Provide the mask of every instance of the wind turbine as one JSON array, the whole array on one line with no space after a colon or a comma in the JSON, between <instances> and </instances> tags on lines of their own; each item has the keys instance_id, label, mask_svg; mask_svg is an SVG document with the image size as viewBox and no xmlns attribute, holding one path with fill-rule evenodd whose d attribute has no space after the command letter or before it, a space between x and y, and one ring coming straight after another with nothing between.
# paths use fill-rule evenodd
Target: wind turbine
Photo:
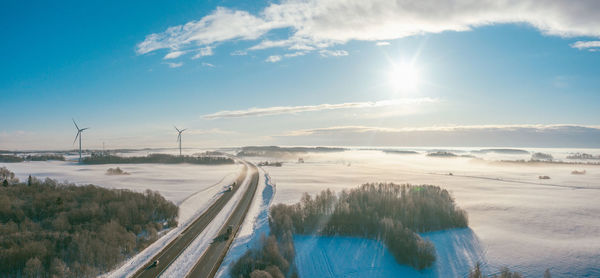
<instances>
[{"instance_id":1,"label":"wind turbine","mask_svg":"<svg viewBox=\"0 0 600 278\"><path fill-rule=\"evenodd\" d=\"M177 141L179 144L180 156L182 156L181 143L181 138L182 132L186 130L186 129L179 130L181 129L179 129L175 126L174 126L178 133Z\"/></svg>"},{"instance_id":2,"label":"wind turbine","mask_svg":"<svg viewBox=\"0 0 600 278\"><path fill-rule=\"evenodd\" d=\"M85 129L86 130L90 128L79 128L73 118L73 122L77 130L77 133L74 141L73 143L74 145L77 140L79 137L79 161L81 164L82 156L82 146L81 141L82 133Z\"/></svg>"}]
</instances>

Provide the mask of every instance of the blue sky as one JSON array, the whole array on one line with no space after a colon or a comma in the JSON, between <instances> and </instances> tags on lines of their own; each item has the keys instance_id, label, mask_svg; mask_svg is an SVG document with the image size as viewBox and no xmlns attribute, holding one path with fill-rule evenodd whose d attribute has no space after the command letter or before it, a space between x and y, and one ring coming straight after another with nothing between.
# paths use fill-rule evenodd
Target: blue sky
<instances>
[{"instance_id":1,"label":"blue sky","mask_svg":"<svg viewBox=\"0 0 600 278\"><path fill-rule=\"evenodd\" d=\"M595 1L582 1L563 7L560 0L541 6L523 1L505 5L482 0L475 8L457 1L453 4L413 5L412 1L365 1L366 5L336 1L295 1L238 3L231 1L179 1L175 4L164 1L63 1L59 3L3 1L0 7L2 65L0 69L0 115L4 120L0 132L0 149L70 149L74 134L71 118L91 128L84 136L84 146L141 147L176 146L173 125L190 128L184 139L191 146L234 146L254 144L373 145L439 145L460 144L449 139L458 134L472 134L474 145L526 145L538 140L530 134L547 134L539 146L600 146L596 143L600 124L600 21L596 16L600 9ZM501 131L524 140L490 142L488 137Z\"/></svg>"}]
</instances>

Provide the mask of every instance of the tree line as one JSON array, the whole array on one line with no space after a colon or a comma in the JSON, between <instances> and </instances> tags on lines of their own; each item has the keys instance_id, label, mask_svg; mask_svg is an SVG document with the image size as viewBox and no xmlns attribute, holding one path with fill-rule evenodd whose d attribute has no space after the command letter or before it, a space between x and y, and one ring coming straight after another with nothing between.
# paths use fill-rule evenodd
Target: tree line
<instances>
[{"instance_id":1,"label":"tree line","mask_svg":"<svg viewBox=\"0 0 600 278\"><path fill-rule=\"evenodd\" d=\"M39 180L30 176L26 182L20 182L7 168L0 168L0 175L4 180L0 190L0 277L92 277L110 270L123 260L135 254L156 240L160 231L177 226L178 207L165 199L159 193L148 190L144 194L121 189L107 189L92 185L78 186L72 184L60 183L51 179Z\"/></svg>"},{"instance_id":2,"label":"tree line","mask_svg":"<svg viewBox=\"0 0 600 278\"><path fill-rule=\"evenodd\" d=\"M125 157L113 155L93 155L89 157L85 157L82 162L85 164L133 164L154 163L171 164L182 163L199 164L210 165L233 164L234 160L228 157L216 156L178 156L167 154L150 154L146 156L130 157Z\"/></svg>"},{"instance_id":3,"label":"tree line","mask_svg":"<svg viewBox=\"0 0 600 278\"><path fill-rule=\"evenodd\" d=\"M497 278L521 278L525 277L520 273L511 271L508 267L503 267L500 271L500 273L492 276L487 275L482 272L480 263L477 263L470 271L468 277L469 278L482 278L486 277ZM551 278L552 276L549 269L548 270L547 268L543 274L543 278Z\"/></svg>"},{"instance_id":4,"label":"tree line","mask_svg":"<svg viewBox=\"0 0 600 278\"><path fill-rule=\"evenodd\" d=\"M54 154L47 154L31 155L23 156L11 155L8 154L4 155L0 155L0 162L9 162L9 163L13 162L34 161L46 161L53 160L64 161L65 159L66 158L62 155Z\"/></svg>"},{"instance_id":5,"label":"tree line","mask_svg":"<svg viewBox=\"0 0 600 278\"><path fill-rule=\"evenodd\" d=\"M417 233L441 230L452 228L467 227L468 223L466 212L456 206L449 192L436 186L428 185L417 186L388 183L369 183L356 188L336 194L328 189L321 192L313 198L306 192L299 202L293 205L277 204L270 208L269 223L271 235L263 241L261 249L248 251L233 265L231 273L233 277L249 277L256 271L268 272L272 277L276 277L274 268L278 268L286 276L294 276L296 272L292 264L295 253L293 234L354 236L370 238L382 241L400 264L407 264L418 269L423 269L432 265L435 260L435 249L432 243L420 237ZM273 242L277 243L277 248L273 247Z\"/></svg>"}]
</instances>

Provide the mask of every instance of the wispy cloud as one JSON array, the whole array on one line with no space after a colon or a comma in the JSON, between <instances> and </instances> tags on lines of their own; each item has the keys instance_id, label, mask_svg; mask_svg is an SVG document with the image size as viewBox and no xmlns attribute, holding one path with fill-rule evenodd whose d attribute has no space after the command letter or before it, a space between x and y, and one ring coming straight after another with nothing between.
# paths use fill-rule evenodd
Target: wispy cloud
<instances>
[{"instance_id":1,"label":"wispy cloud","mask_svg":"<svg viewBox=\"0 0 600 278\"><path fill-rule=\"evenodd\" d=\"M293 57L301 56L306 55L307 52L303 51L296 51L298 52L284 54L284 57L288 58Z\"/></svg>"},{"instance_id":2,"label":"wispy cloud","mask_svg":"<svg viewBox=\"0 0 600 278\"><path fill-rule=\"evenodd\" d=\"M600 50L600 41L578 41L570 45L571 47L576 48L580 50L586 50L594 52Z\"/></svg>"},{"instance_id":3,"label":"wispy cloud","mask_svg":"<svg viewBox=\"0 0 600 278\"><path fill-rule=\"evenodd\" d=\"M210 56L214 54L213 52L213 48L210 46L205 46L207 47L200 48L198 53L193 56L192 59L197 59L206 56Z\"/></svg>"},{"instance_id":4,"label":"wispy cloud","mask_svg":"<svg viewBox=\"0 0 600 278\"><path fill-rule=\"evenodd\" d=\"M377 42L376 45L377 46L387 46L391 44L390 42L384 41L379 41L381 42Z\"/></svg>"},{"instance_id":5,"label":"wispy cloud","mask_svg":"<svg viewBox=\"0 0 600 278\"><path fill-rule=\"evenodd\" d=\"M182 66L183 64L183 62L176 62L178 63L170 62L166 62L168 63L164 63L166 64L171 68L177 68Z\"/></svg>"},{"instance_id":6,"label":"wispy cloud","mask_svg":"<svg viewBox=\"0 0 600 278\"><path fill-rule=\"evenodd\" d=\"M183 51L172 51L165 55L163 59L173 59L177 58L181 56L186 53Z\"/></svg>"},{"instance_id":7,"label":"wispy cloud","mask_svg":"<svg viewBox=\"0 0 600 278\"><path fill-rule=\"evenodd\" d=\"M307 112L342 109L359 108L366 108L387 107L392 106L414 104L431 103L438 102L438 99L428 98L415 98L411 99L405 99L389 100L370 102L353 102L334 104L323 104L299 106L279 106L263 108L253 108L242 110L235 110L231 111L227 110L218 112L211 114L205 115L202 117L208 119L229 118L235 118L255 116L263 116L283 114L290 114L303 112Z\"/></svg>"},{"instance_id":8,"label":"wispy cloud","mask_svg":"<svg viewBox=\"0 0 600 278\"><path fill-rule=\"evenodd\" d=\"M270 56L264 61L272 63L279 62L281 60L281 56L279 55L272 55Z\"/></svg>"},{"instance_id":9,"label":"wispy cloud","mask_svg":"<svg viewBox=\"0 0 600 278\"><path fill-rule=\"evenodd\" d=\"M247 55L247 51L236 50L236 51L231 52L230 55L233 56L243 56Z\"/></svg>"},{"instance_id":10,"label":"wispy cloud","mask_svg":"<svg viewBox=\"0 0 600 278\"><path fill-rule=\"evenodd\" d=\"M211 67L213 68L216 66L212 64L211 63L203 62L202 62L202 65L207 67Z\"/></svg>"},{"instance_id":11,"label":"wispy cloud","mask_svg":"<svg viewBox=\"0 0 600 278\"><path fill-rule=\"evenodd\" d=\"M306 51L322 50L354 40L365 41L379 41L376 45L384 45L389 40L427 33L438 33L446 31L467 31L480 26L511 23L526 23L536 28L545 34L566 37L600 37L600 18L597 13L600 8L600 1L539 1L535 0L481 1L460 0L441 2L434 0L410 0L398 1L380 0L364 1L342 0L323 1L311 0L289 0L278 3L271 3L255 14L246 11L220 7L198 20L167 28L164 32L151 34L138 44L136 50L139 55L162 49L177 51L194 50L227 41L240 40L261 41L249 50L265 49L275 47ZM272 30L292 30L276 39L266 39L265 35ZM573 46L580 49L597 49L596 42L577 42ZM359 21L356 15L360 15Z\"/></svg>"},{"instance_id":12,"label":"wispy cloud","mask_svg":"<svg viewBox=\"0 0 600 278\"><path fill-rule=\"evenodd\" d=\"M289 40L271 41L273 40L264 40L258 44L253 46L248 49L251 50L259 50L277 47L283 47L291 45L293 42Z\"/></svg>"},{"instance_id":13,"label":"wispy cloud","mask_svg":"<svg viewBox=\"0 0 600 278\"><path fill-rule=\"evenodd\" d=\"M597 139L600 134L600 126L571 125L567 124L556 124L554 125L477 125L455 126L439 126L407 128L376 127L370 126L338 126L290 131L281 135L276 136L288 144L344 145L371 146L454 146L535 147L600 147L600 143Z\"/></svg>"},{"instance_id":14,"label":"wispy cloud","mask_svg":"<svg viewBox=\"0 0 600 278\"><path fill-rule=\"evenodd\" d=\"M342 56L348 56L349 54L347 51L343 50L329 50L325 49L320 51L319 52L322 57L327 57L331 56L335 57Z\"/></svg>"},{"instance_id":15,"label":"wispy cloud","mask_svg":"<svg viewBox=\"0 0 600 278\"><path fill-rule=\"evenodd\" d=\"M526 129L542 131L545 130L558 130L568 128L596 129L600 130L600 126L588 125L580 125L558 124L547 125L539 124L517 124L513 125L459 125L437 126L415 127L395 128L387 127L365 126L335 126L331 127L297 130L283 135L286 136L295 136L321 134L329 134L341 132L360 133L374 132L383 133L418 132L448 132L459 131L482 130L498 130L513 131Z\"/></svg>"}]
</instances>

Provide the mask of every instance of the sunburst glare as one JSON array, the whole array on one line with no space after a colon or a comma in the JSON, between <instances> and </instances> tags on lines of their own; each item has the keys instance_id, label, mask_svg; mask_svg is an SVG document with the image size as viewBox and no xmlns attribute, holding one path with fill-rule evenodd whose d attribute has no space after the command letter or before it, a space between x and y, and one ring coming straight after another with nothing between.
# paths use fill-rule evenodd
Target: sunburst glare
<instances>
[{"instance_id":1,"label":"sunburst glare","mask_svg":"<svg viewBox=\"0 0 600 278\"><path fill-rule=\"evenodd\" d=\"M417 91L420 80L419 70L411 63L402 62L393 64L388 74L388 79L389 85L393 88L395 92L412 92Z\"/></svg>"}]
</instances>

